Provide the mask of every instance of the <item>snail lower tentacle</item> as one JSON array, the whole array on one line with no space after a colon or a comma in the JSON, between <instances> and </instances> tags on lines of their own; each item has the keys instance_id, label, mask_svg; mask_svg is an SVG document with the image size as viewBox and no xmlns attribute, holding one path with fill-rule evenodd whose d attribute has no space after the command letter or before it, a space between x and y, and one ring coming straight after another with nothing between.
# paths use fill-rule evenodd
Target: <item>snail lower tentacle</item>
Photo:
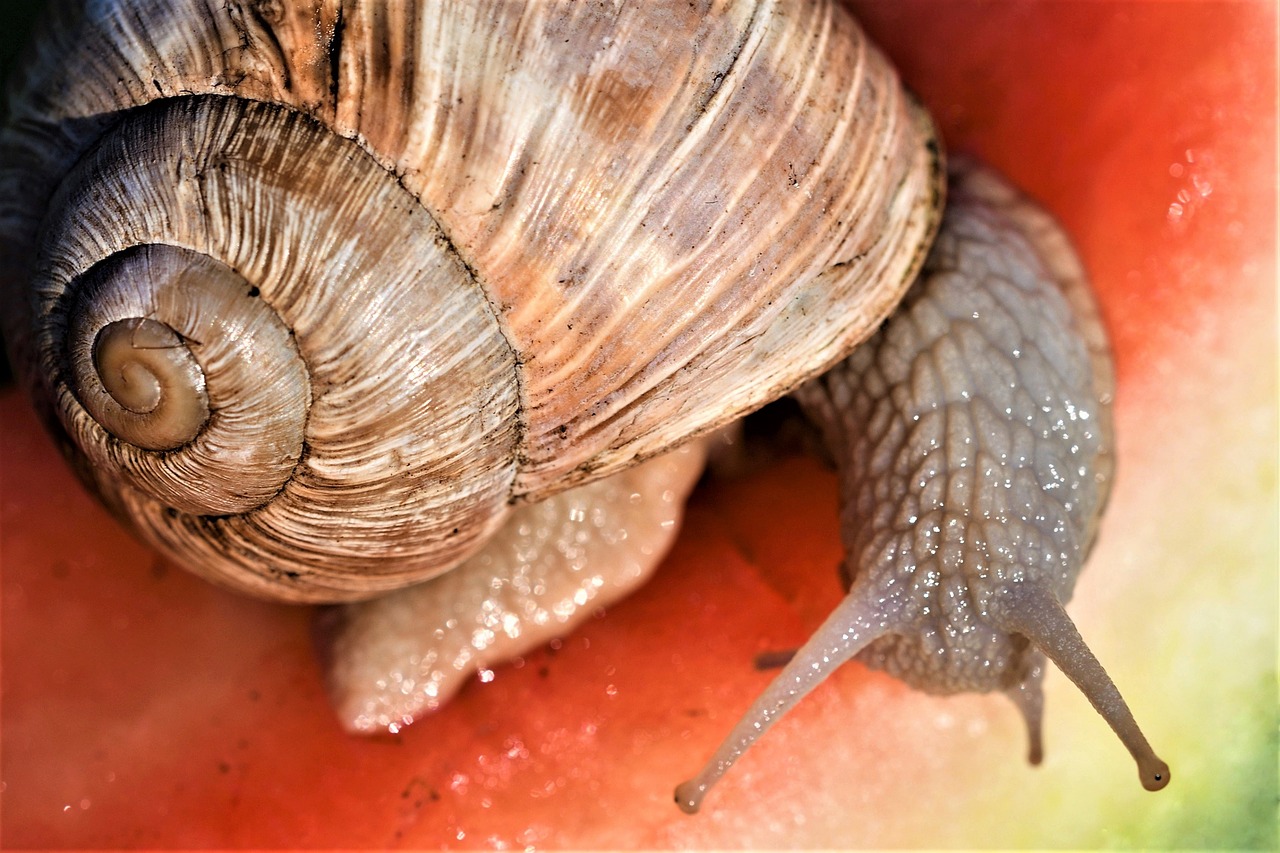
<instances>
[{"instance_id":1,"label":"snail lower tentacle","mask_svg":"<svg viewBox=\"0 0 1280 853\"><path fill-rule=\"evenodd\" d=\"M1169 781L1168 765L1155 756L1114 684L1085 644L1063 608L1091 546L1110 484L1112 371L1103 331L1076 256L1055 223L992 174L965 162L952 170L948 212L920 279L878 333L846 360L795 395L820 428L839 470L848 595L746 714L699 776L676 789L681 809L696 812L705 793L763 732L830 673L854 656L930 693L1001 691L1011 696L1028 723L1030 762L1041 760L1042 663L1047 656L1082 690L1132 753L1145 788L1156 791Z\"/></svg>"}]
</instances>

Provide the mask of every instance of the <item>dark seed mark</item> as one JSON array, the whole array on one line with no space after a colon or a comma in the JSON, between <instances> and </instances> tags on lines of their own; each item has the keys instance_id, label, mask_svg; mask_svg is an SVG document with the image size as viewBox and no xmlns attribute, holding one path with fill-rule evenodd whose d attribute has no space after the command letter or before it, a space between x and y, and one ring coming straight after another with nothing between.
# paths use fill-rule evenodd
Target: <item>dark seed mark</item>
<instances>
[{"instance_id":1,"label":"dark seed mark","mask_svg":"<svg viewBox=\"0 0 1280 853\"><path fill-rule=\"evenodd\" d=\"M777 669L786 665L797 654L795 649L788 650L771 650L757 654L754 660L754 666L757 670L762 671Z\"/></svg>"}]
</instances>

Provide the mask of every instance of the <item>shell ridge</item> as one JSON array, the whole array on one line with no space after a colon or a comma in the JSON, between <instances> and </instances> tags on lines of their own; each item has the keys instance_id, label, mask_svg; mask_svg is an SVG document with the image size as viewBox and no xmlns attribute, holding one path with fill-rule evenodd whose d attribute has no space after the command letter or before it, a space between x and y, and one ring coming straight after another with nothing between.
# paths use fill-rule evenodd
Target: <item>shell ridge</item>
<instances>
[{"instance_id":1,"label":"shell ridge","mask_svg":"<svg viewBox=\"0 0 1280 853\"><path fill-rule=\"evenodd\" d=\"M766 316L779 317L783 310L798 315L806 314L805 300L797 293L790 304L771 300L754 306L747 300L729 298L724 287L711 287L692 295L701 301L697 303L682 302L681 313L675 315L676 323L665 326L661 333L665 342L658 353L647 359L643 371L627 374L615 374L604 370L603 355L578 355L556 364L557 376L562 379L576 374L575 370L586 369L588 374L602 377L607 383L593 382L593 390L600 390L600 399L578 419L574 430L576 434L598 433L594 442L602 447L614 440L611 436L625 430L621 424L636 422L631 414L615 419L619 405L627 403L627 395L635 395L637 399L660 399L660 395L648 395L651 389L661 389L663 382L679 374L687 366L677 360L670 364L665 363L662 353L679 352L683 338L700 339L706 331L696 327L700 322L700 306L714 304L714 310L709 312L723 317L731 330L722 335L728 349L773 340L762 325ZM867 126L873 128L885 127L901 136L922 130L924 126L906 120L907 115L897 116L902 106L899 100L886 96L888 85L876 85L863 99L875 104L876 114L867 116ZM759 45L766 34L778 41L792 30L804 28L786 21L787 30L773 29L757 21L756 29L746 41L734 64L735 69L747 69L744 74L752 69L748 60L753 42ZM840 351L831 353L801 379L775 382L768 377L757 377L760 387L771 393L779 393L820 372L827 366L840 358L845 350L837 347ZM824 35L839 19L834 8L821 3L816 9L821 15L822 33L808 38L805 56L822 49ZM729 226L742 212L733 210L733 200L722 201L720 217L707 226L708 233L715 233ZM909 193L906 179L900 179L889 186L887 192L910 196L896 205L896 209L914 207L919 201L919 193ZM866 111L856 94L839 98L844 116L854 116ZM707 359L698 365L700 375L706 374L710 383L716 364L729 364L731 359L723 357ZM845 142L845 138L833 139L825 135L821 152L829 159L840 152L840 143ZM807 86L821 77L814 72L810 64L795 68ZM831 281L816 264L814 274L806 277L811 287L823 288L823 280ZM667 278L678 278L679 268L699 262L676 256L671 262L672 275ZM879 166L879 160L874 157L859 157L861 175ZM634 215L642 223L645 218L653 220L662 208L655 211L651 205ZM754 357L763 373L773 372L763 350ZM793 124L798 114L800 98L785 102ZM824 328L824 339L838 340L850 347L854 344L844 340L838 331ZM844 197L851 198L857 191L858 181L849 181L841 187ZM634 294L634 302L641 307L641 315L646 310L658 310L645 305L645 292ZM891 239L870 238L873 247L883 247L894 243ZM803 185L803 176L796 176L794 181L796 193L808 192ZM851 75L855 81L862 81L867 70L859 66ZM612 337L627 338L631 333L625 328L615 328ZM852 311L853 322L857 322L874 312ZM891 297L886 295L875 303L887 312ZM785 277L786 271L773 269L771 264L763 273ZM783 142L779 136L772 136L767 141L773 150ZM908 218L915 223L915 230L929 230L921 227L921 216L913 215ZM732 278L712 268L708 274L713 278ZM745 183L737 183L738 200L748 188ZM697 141L690 137L679 150L688 150ZM910 272L903 274L900 289L905 289L910 277ZM704 111L703 120L716 120L718 114ZM858 58L865 63L865 48L859 44ZM678 211L672 209L668 200L665 215L674 216ZM669 176L660 186L670 187L675 178ZM710 425L686 427L694 430L715 428ZM757 17L763 14L763 4L757 4ZM823 312L817 305L811 307L816 316ZM622 456L618 456L606 464L615 466ZM730 82L725 82L724 92L732 91ZM856 25L848 21L848 28L856 33ZM918 179L910 186L915 187L926 183ZM921 162L929 160L922 147ZM698 275L689 274L685 278L698 281ZM602 466L594 461L589 467L594 470ZM891 114L888 122L881 119L885 113ZM858 220L847 219L852 229ZM649 232L660 223L650 222ZM621 322L616 317L612 321L614 328ZM854 123L845 119L842 128ZM751 316L757 317L755 322L745 322ZM815 175L812 171L805 170L804 176ZM856 278L857 270L850 270L849 274ZM783 120L779 124L785 127L790 122ZM711 260L702 260L702 265L709 265ZM768 349L782 346L779 341ZM688 203L697 203L698 199L688 199ZM922 251L917 260L924 260ZM829 248L821 254L831 254ZM740 272L747 272L745 264ZM645 458L643 452L636 458ZM735 327L734 318L739 321Z\"/></svg>"}]
</instances>

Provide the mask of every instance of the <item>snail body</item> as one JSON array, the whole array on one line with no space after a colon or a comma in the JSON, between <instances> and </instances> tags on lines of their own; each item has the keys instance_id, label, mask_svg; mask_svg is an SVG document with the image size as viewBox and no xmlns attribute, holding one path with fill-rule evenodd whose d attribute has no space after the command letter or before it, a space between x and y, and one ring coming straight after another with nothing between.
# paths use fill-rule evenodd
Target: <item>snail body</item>
<instances>
[{"instance_id":1,"label":"snail body","mask_svg":"<svg viewBox=\"0 0 1280 853\"><path fill-rule=\"evenodd\" d=\"M603 4L497 2L281 3L126 0L57 4L32 62L17 79L9 124L0 140L3 253L15 277L3 289L16 366L91 485L150 542L182 564L244 592L294 602L364 599L441 574L478 550L517 504L537 501L662 453L776 398L848 353L896 303L917 269L936 224L940 192L930 121L903 93L891 68L837 3ZM156 396L185 386L184 403Z\"/></svg>"},{"instance_id":2,"label":"snail body","mask_svg":"<svg viewBox=\"0 0 1280 853\"><path fill-rule=\"evenodd\" d=\"M1011 698L1028 722L1030 763L1042 761L1042 687L1046 656L1078 686L1130 750L1145 788L1158 791L1170 781L1169 768L1151 749L1122 697L1063 609L1094 540L1113 472L1111 407L1113 376L1107 342L1081 266L1065 236L1051 219L992 173L967 162L953 169L947 212L922 274L898 310L869 341L831 371L795 392L806 413L821 429L840 476L847 596L757 700L698 776L676 789L676 802L687 812L697 811L706 792L768 727L843 663L855 658L934 694L1001 691Z\"/></svg>"},{"instance_id":3,"label":"snail body","mask_svg":"<svg viewBox=\"0 0 1280 853\"><path fill-rule=\"evenodd\" d=\"M645 583L656 569L679 531L685 500L702 470L706 442L700 439L613 476L570 489L541 502L522 504L483 548L454 569L428 581L372 599L326 609L317 623L316 635L326 667L327 692L339 721L348 731L362 734L393 733L443 706L476 672L533 652Z\"/></svg>"}]
</instances>

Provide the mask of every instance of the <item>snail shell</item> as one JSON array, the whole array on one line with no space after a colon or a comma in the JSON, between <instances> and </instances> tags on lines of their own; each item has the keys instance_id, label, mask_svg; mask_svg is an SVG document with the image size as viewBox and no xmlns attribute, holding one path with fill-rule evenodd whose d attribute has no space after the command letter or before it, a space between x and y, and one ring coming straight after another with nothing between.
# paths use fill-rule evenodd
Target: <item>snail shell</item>
<instances>
[{"instance_id":1,"label":"snail shell","mask_svg":"<svg viewBox=\"0 0 1280 853\"><path fill-rule=\"evenodd\" d=\"M59 4L29 65L15 81L10 123L0 141L0 260L6 261L5 312L17 365L87 480L156 547L208 577L258 595L297 601L358 600L438 574L476 551L516 503L535 501L660 453L779 396L846 355L893 308L916 271L935 226L941 193L929 120L904 97L893 71L834 1L603 4L497 2L120 2Z\"/></svg>"}]
</instances>

